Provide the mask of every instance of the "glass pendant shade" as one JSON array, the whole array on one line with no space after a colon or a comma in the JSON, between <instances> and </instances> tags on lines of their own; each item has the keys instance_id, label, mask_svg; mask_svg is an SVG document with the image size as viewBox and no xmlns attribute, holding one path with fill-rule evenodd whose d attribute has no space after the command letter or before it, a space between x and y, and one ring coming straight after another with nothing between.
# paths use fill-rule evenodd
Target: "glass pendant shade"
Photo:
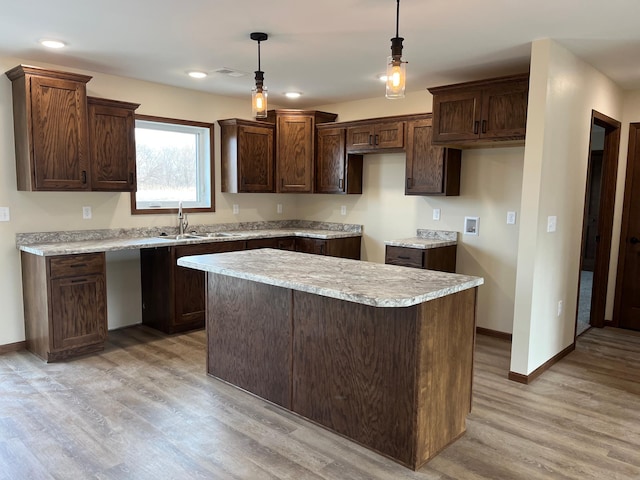
<instances>
[{"instance_id":1,"label":"glass pendant shade","mask_svg":"<svg viewBox=\"0 0 640 480\"><path fill-rule=\"evenodd\" d=\"M267 98L268 94L267 87L263 86L259 88L257 86L252 88L252 116L256 118L267 118Z\"/></svg>"},{"instance_id":2,"label":"glass pendant shade","mask_svg":"<svg viewBox=\"0 0 640 480\"><path fill-rule=\"evenodd\" d=\"M389 56L387 60L387 68L386 72L387 76L386 87L386 98L390 99L405 98L406 69L406 62L401 59L396 59L392 56Z\"/></svg>"}]
</instances>

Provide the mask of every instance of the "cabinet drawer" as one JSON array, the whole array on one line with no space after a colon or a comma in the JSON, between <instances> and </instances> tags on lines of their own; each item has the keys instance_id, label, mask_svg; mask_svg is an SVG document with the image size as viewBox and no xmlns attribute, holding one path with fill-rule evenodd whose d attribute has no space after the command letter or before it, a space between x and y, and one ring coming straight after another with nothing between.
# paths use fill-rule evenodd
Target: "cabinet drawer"
<instances>
[{"instance_id":1,"label":"cabinet drawer","mask_svg":"<svg viewBox=\"0 0 640 480\"><path fill-rule=\"evenodd\" d=\"M49 260L50 270L50 279L77 276L83 276L93 274L103 274L105 269L105 260L104 253L89 254L69 255L51 257Z\"/></svg>"},{"instance_id":2,"label":"cabinet drawer","mask_svg":"<svg viewBox=\"0 0 640 480\"><path fill-rule=\"evenodd\" d=\"M424 250L411 248L392 246L386 246L385 264L389 264L403 266L418 268L423 268L423 260Z\"/></svg>"},{"instance_id":3,"label":"cabinet drawer","mask_svg":"<svg viewBox=\"0 0 640 480\"><path fill-rule=\"evenodd\" d=\"M175 247L175 257L178 258L186 256L219 253L243 250L245 249L246 244L244 240L240 241L229 241L205 243L181 246Z\"/></svg>"}]
</instances>

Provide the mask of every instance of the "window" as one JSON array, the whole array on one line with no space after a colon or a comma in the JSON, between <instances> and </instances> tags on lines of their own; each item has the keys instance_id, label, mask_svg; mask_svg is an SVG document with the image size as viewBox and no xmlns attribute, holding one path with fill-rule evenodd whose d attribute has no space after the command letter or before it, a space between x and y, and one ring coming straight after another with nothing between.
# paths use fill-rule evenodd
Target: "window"
<instances>
[{"instance_id":1,"label":"window","mask_svg":"<svg viewBox=\"0 0 640 480\"><path fill-rule=\"evenodd\" d=\"M132 196L132 214L163 213L176 213L180 201L186 211L215 211L212 157L213 145L213 124L147 116L137 115L135 125L137 190Z\"/></svg>"}]
</instances>

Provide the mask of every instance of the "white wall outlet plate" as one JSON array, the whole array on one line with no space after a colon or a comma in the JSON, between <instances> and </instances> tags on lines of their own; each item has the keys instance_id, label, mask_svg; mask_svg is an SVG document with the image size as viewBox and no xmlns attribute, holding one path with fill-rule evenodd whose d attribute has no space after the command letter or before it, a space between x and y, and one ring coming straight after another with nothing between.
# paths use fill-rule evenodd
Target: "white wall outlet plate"
<instances>
[{"instance_id":1,"label":"white wall outlet plate","mask_svg":"<svg viewBox=\"0 0 640 480\"><path fill-rule=\"evenodd\" d=\"M277 204L277 212L278 214L282 214L283 210L283 208L282 204Z\"/></svg>"},{"instance_id":2,"label":"white wall outlet plate","mask_svg":"<svg viewBox=\"0 0 640 480\"><path fill-rule=\"evenodd\" d=\"M557 216L548 216L547 228L547 232L551 233L556 231L557 227Z\"/></svg>"},{"instance_id":3,"label":"white wall outlet plate","mask_svg":"<svg viewBox=\"0 0 640 480\"><path fill-rule=\"evenodd\" d=\"M438 208L434 208L433 210L433 214L432 216L433 220L440 220L440 218L441 210Z\"/></svg>"},{"instance_id":4,"label":"white wall outlet plate","mask_svg":"<svg viewBox=\"0 0 640 480\"><path fill-rule=\"evenodd\" d=\"M0 207L0 222L6 222L10 221L10 211L9 207Z\"/></svg>"},{"instance_id":5,"label":"white wall outlet plate","mask_svg":"<svg viewBox=\"0 0 640 480\"><path fill-rule=\"evenodd\" d=\"M506 222L507 224L512 225L516 223L516 212L514 211L508 211L507 213Z\"/></svg>"},{"instance_id":6,"label":"white wall outlet plate","mask_svg":"<svg viewBox=\"0 0 640 480\"><path fill-rule=\"evenodd\" d=\"M239 212L239 205L237 204L233 204L232 208L233 214L238 214Z\"/></svg>"},{"instance_id":7,"label":"white wall outlet plate","mask_svg":"<svg viewBox=\"0 0 640 480\"><path fill-rule=\"evenodd\" d=\"M347 207L344 205L342 205L341 208L341 215L346 215L347 213Z\"/></svg>"},{"instance_id":8,"label":"white wall outlet plate","mask_svg":"<svg viewBox=\"0 0 640 480\"><path fill-rule=\"evenodd\" d=\"M82 209L82 213L83 219L91 219L92 217L92 210L91 206L83 206Z\"/></svg>"}]
</instances>

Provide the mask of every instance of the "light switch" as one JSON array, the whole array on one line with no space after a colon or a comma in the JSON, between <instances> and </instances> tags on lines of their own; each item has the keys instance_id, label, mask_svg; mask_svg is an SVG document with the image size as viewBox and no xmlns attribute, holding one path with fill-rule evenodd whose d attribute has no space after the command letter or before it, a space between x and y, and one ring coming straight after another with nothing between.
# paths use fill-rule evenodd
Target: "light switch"
<instances>
[{"instance_id":1,"label":"light switch","mask_svg":"<svg viewBox=\"0 0 640 480\"><path fill-rule=\"evenodd\" d=\"M432 215L433 220L440 220L440 216L441 210L438 208L434 208L433 211L433 217Z\"/></svg>"},{"instance_id":2,"label":"light switch","mask_svg":"<svg viewBox=\"0 0 640 480\"><path fill-rule=\"evenodd\" d=\"M5 222L11 221L10 220L10 211L9 207L0 207L0 221Z\"/></svg>"},{"instance_id":3,"label":"light switch","mask_svg":"<svg viewBox=\"0 0 640 480\"><path fill-rule=\"evenodd\" d=\"M506 223L512 225L516 223L516 212L512 211L508 211L507 214Z\"/></svg>"},{"instance_id":4,"label":"light switch","mask_svg":"<svg viewBox=\"0 0 640 480\"><path fill-rule=\"evenodd\" d=\"M557 216L548 216L547 228L547 232L551 233L556 231L557 225Z\"/></svg>"}]
</instances>

